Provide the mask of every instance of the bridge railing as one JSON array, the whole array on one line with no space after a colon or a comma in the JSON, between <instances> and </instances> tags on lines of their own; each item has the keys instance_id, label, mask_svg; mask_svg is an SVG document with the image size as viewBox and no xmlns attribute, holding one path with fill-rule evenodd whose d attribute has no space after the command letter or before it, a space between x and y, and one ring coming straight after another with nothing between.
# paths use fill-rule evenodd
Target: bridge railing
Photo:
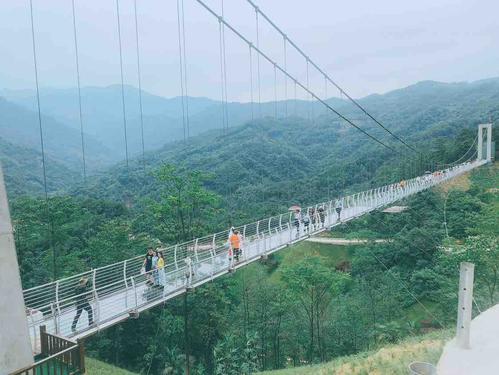
<instances>
[{"instance_id":1,"label":"bridge railing","mask_svg":"<svg viewBox=\"0 0 499 375\"><path fill-rule=\"evenodd\" d=\"M68 374L81 375L85 374L85 361L84 348L81 342L75 342L59 336L48 333L45 326L40 326L40 356L43 357L30 366L12 373L11 375L31 375L54 374Z\"/></svg>"},{"instance_id":2,"label":"bridge railing","mask_svg":"<svg viewBox=\"0 0 499 375\"><path fill-rule=\"evenodd\" d=\"M103 321L111 319L114 315L109 313L113 303L122 305L123 301L109 297L125 291L125 308L131 311L152 301L141 297L141 291L148 277L154 276L154 270L146 274L141 271L144 255L135 257L30 289L24 291L25 303L30 312L28 320L33 330L41 321L53 320L54 333L69 332L70 320L61 321L60 317L66 312L72 312L76 310L75 302L80 296L75 296L75 289L82 277L88 278L91 282L91 287L84 295L93 309L95 323L99 325ZM162 249L167 264L164 271L167 280L171 282L169 293L182 289L190 285L200 283L207 279L212 278L218 273L227 271L228 264L224 260L228 255L228 230ZM352 215L364 213L400 199L427 188L476 166L476 163L465 163L431 175L418 177L379 188L342 197L343 208L353 210ZM252 253L244 251L242 257L247 262L273 251L278 247L296 241L294 219L291 212L287 212L235 228L243 235L243 248L252 245ZM303 212L314 212L311 223L322 224L319 212L320 207L324 208L324 226L334 225L336 216L334 200L303 208ZM299 232L298 239L310 233ZM163 298L162 292L151 300ZM35 320L33 311L39 312ZM115 315L123 314L123 311L117 311ZM104 299L107 305L102 307ZM191 259L190 266L186 259Z\"/></svg>"}]
</instances>

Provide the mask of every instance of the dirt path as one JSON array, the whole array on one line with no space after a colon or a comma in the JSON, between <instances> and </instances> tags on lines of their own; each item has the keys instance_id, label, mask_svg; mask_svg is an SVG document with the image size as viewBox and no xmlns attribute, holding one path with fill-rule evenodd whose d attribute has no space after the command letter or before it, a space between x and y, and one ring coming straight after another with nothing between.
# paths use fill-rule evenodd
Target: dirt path
<instances>
[{"instance_id":1,"label":"dirt path","mask_svg":"<svg viewBox=\"0 0 499 375\"><path fill-rule=\"evenodd\" d=\"M387 240L385 239L368 240L366 239L354 239L334 238L316 237L312 237L306 240L307 241L317 243L329 244L342 246L360 244L365 244L370 242L381 243L387 242Z\"/></svg>"}]
</instances>

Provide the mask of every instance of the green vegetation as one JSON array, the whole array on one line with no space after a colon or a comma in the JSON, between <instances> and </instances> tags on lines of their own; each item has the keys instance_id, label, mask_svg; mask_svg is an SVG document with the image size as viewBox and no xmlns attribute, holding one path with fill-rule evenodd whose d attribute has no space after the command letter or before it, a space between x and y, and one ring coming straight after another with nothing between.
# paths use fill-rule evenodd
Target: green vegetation
<instances>
[{"instance_id":1,"label":"green vegetation","mask_svg":"<svg viewBox=\"0 0 499 375\"><path fill-rule=\"evenodd\" d=\"M458 262L469 259L478 265L475 296L482 310L497 301L497 251L498 227L497 166L484 167L455 184L419 194L402 203L409 208L400 214L373 213L335 229L334 235L350 239L384 239L388 242L370 242L355 246L337 246L304 242L194 290L187 295L188 327L184 322L184 299L179 297L86 340L88 355L134 372L181 374L188 358L192 374L232 375L319 363L372 350L454 324ZM148 245L173 243L288 210L289 204L306 204L406 178L431 168L429 157L448 163L469 149L475 134L475 123L499 115L490 98L498 82L493 80L462 87L443 87L433 83L425 83L387 95L365 98L366 105L387 105L387 120L425 150L425 158L407 161L365 140L362 135L326 115L311 123L299 118L263 119L231 129L225 136L214 130L183 143L172 143L147 156L145 172L141 160L132 160L129 172L122 163L82 184L75 178L52 185L48 202L33 195L41 183L22 185L34 163L19 163L13 155L10 163L21 167L7 169L16 241L24 288L143 253ZM453 101L438 102L431 92L448 89L455 93ZM476 106L460 104L471 97ZM433 98L432 107L420 105Z\"/></svg>"},{"instance_id":2,"label":"green vegetation","mask_svg":"<svg viewBox=\"0 0 499 375\"><path fill-rule=\"evenodd\" d=\"M259 373L261 375L355 375L362 375L366 374L375 375L404 375L408 373L408 366L411 362L416 361L436 363L441 354L444 344L452 335L448 329L443 331L437 331L421 336L414 336L401 342L396 345L391 345L385 346L378 350L364 352L360 354L338 358L330 362L319 365L299 367Z\"/></svg>"},{"instance_id":3,"label":"green vegetation","mask_svg":"<svg viewBox=\"0 0 499 375\"><path fill-rule=\"evenodd\" d=\"M94 358L86 357L85 361L86 367L86 374L89 375L135 375L135 373L128 371L95 359Z\"/></svg>"}]
</instances>

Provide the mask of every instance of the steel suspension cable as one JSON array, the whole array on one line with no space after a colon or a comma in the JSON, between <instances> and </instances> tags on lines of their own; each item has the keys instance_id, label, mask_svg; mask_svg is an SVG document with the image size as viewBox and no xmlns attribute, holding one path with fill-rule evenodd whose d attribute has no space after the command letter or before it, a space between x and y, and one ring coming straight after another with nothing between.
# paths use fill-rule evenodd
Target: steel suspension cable
<instances>
[{"instance_id":1,"label":"steel suspension cable","mask_svg":"<svg viewBox=\"0 0 499 375\"><path fill-rule=\"evenodd\" d=\"M219 19L219 55L220 61L219 59L220 65L221 99L222 122L222 131L224 135L226 131L226 130L225 123L226 125L225 114L226 116L225 107L225 93L224 76L223 57L223 53L222 30L222 23Z\"/></svg>"},{"instance_id":2,"label":"steel suspension cable","mask_svg":"<svg viewBox=\"0 0 499 375\"><path fill-rule=\"evenodd\" d=\"M254 119L254 104L253 85L253 71L252 52L252 45L249 45L249 58L250 78L250 90L251 110L251 117L253 121Z\"/></svg>"},{"instance_id":3,"label":"steel suspension cable","mask_svg":"<svg viewBox=\"0 0 499 375\"><path fill-rule=\"evenodd\" d=\"M473 150L472 149L476 144L478 140L478 135L477 135L474 140L470 147L467 150L460 158L452 162L448 163L437 163L437 165L442 166L450 166L458 163L465 158L469 151Z\"/></svg>"},{"instance_id":4,"label":"steel suspension cable","mask_svg":"<svg viewBox=\"0 0 499 375\"><path fill-rule=\"evenodd\" d=\"M287 70L287 39L285 35L283 38L283 50L284 56L283 65L285 70ZM288 100L287 88L288 80L286 75L284 76L285 84L284 88L285 100L285 112L286 118L288 115L288 105L287 98Z\"/></svg>"},{"instance_id":5,"label":"steel suspension cable","mask_svg":"<svg viewBox=\"0 0 499 375\"><path fill-rule=\"evenodd\" d=\"M81 83L80 79L79 56L77 35L76 18L75 4L75 0L72 0L72 14L73 28L74 44L75 52L76 74L77 82L78 102L80 129L82 156L83 178L85 184L87 179L86 166L85 147L83 126L82 113Z\"/></svg>"},{"instance_id":6,"label":"steel suspension cable","mask_svg":"<svg viewBox=\"0 0 499 375\"><path fill-rule=\"evenodd\" d=\"M185 143L186 139L186 128L185 107L184 84L183 64L182 43L181 21L180 14L180 0L177 0L177 8L176 6L177 14L177 18L178 38L179 60L180 79L181 93L181 103L182 115L183 133L183 138Z\"/></svg>"},{"instance_id":7,"label":"steel suspension cable","mask_svg":"<svg viewBox=\"0 0 499 375\"><path fill-rule=\"evenodd\" d=\"M41 150L42 164L42 172L44 193L45 211L47 218L49 243L52 253L53 277L56 281L57 275L56 250L53 241L53 225L51 213L48 196L46 162L44 140L42 120L40 100L40 94L38 72L38 67L36 47L36 43L34 25L33 4L33 0L29 0L29 6L31 27L32 45L36 93L37 113L39 129L39 134Z\"/></svg>"},{"instance_id":8,"label":"steel suspension cable","mask_svg":"<svg viewBox=\"0 0 499 375\"><path fill-rule=\"evenodd\" d=\"M261 53L257 53L257 79L258 93L258 97L259 117L263 116L262 115L261 106L261 89L260 68L260 54ZM256 51L258 52L259 50L259 19L258 12L256 9L255 13L256 25Z\"/></svg>"},{"instance_id":9,"label":"steel suspension cable","mask_svg":"<svg viewBox=\"0 0 499 375\"><path fill-rule=\"evenodd\" d=\"M181 8L182 30L183 56L183 60L184 68L183 70L184 74L184 82L186 114L186 127L187 139L190 135L190 129L189 106L188 86L187 75L187 67L186 48L186 44L185 21L185 15L184 0L181 0Z\"/></svg>"},{"instance_id":10,"label":"steel suspension cable","mask_svg":"<svg viewBox=\"0 0 499 375\"><path fill-rule=\"evenodd\" d=\"M277 103L277 69L274 64L274 115L276 119L278 114Z\"/></svg>"},{"instance_id":11,"label":"steel suspension cable","mask_svg":"<svg viewBox=\"0 0 499 375\"><path fill-rule=\"evenodd\" d=\"M302 83L285 70L261 50L257 47L253 46L258 55L262 57L271 64L276 66L276 68L284 74L314 98L329 109L332 112L362 133L371 139L394 152L399 153L398 151L364 130L358 126L351 120L346 117L335 109ZM251 46L251 42L229 23L225 20L203 1L201 0L194 0L197 2L206 10L216 18L226 25L228 29L229 29L244 42Z\"/></svg>"},{"instance_id":12,"label":"steel suspension cable","mask_svg":"<svg viewBox=\"0 0 499 375\"><path fill-rule=\"evenodd\" d=\"M143 170L145 171L146 166L145 165L145 151L144 132L143 113L142 94L141 75L140 52L140 47L138 26L137 7L137 0L134 0L134 16L135 26L136 48L137 72L138 79L139 99L140 123L141 135L142 157Z\"/></svg>"},{"instance_id":13,"label":"steel suspension cable","mask_svg":"<svg viewBox=\"0 0 499 375\"><path fill-rule=\"evenodd\" d=\"M227 97L228 97L227 91L228 93L227 86L227 69L226 56L225 33L225 27L223 23L222 26L222 31L221 29L222 34L223 66L223 79L224 89L225 97L224 95L225 107L225 124L226 132L228 132L229 125L228 114L228 101ZM224 1L222 0L221 1L222 19L224 16Z\"/></svg>"},{"instance_id":14,"label":"steel suspension cable","mask_svg":"<svg viewBox=\"0 0 499 375\"><path fill-rule=\"evenodd\" d=\"M338 84L326 73L313 61L304 52L293 40L289 39L285 33L256 5L254 1L250 0L246 0L255 10L257 14L261 14L268 23L279 33L288 40L291 45L306 59L310 61L310 63L318 72L327 77L328 81L332 84L341 92L359 109L379 126L396 139L404 145L413 151L417 153L422 153L403 140L403 139L392 132L364 108L358 101L353 98Z\"/></svg>"},{"instance_id":15,"label":"steel suspension cable","mask_svg":"<svg viewBox=\"0 0 499 375\"><path fill-rule=\"evenodd\" d=\"M306 62L306 85L308 91L309 89L309 61L307 57ZM310 122L311 118L311 109L310 111L312 101L312 97L310 96L309 102L307 107L308 115L308 119Z\"/></svg>"},{"instance_id":16,"label":"steel suspension cable","mask_svg":"<svg viewBox=\"0 0 499 375\"><path fill-rule=\"evenodd\" d=\"M328 98L328 84L327 77L324 76L324 95L326 101ZM325 113L327 114L327 108Z\"/></svg>"},{"instance_id":17,"label":"steel suspension cable","mask_svg":"<svg viewBox=\"0 0 499 375\"><path fill-rule=\"evenodd\" d=\"M42 164L43 182L45 197L45 199L48 199L47 179L46 172L46 164L45 151L42 121L40 101L40 95L38 73L38 68L36 48L35 34L34 27L33 6L32 2L34 1L30 0L30 16L31 22L32 44L33 57L35 78L36 92L37 109L39 130L39 135L41 148Z\"/></svg>"},{"instance_id":18,"label":"steel suspension cable","mask_svg":"<svg viewBox=\"0 0 499 375\"><path fill-rule=\"evenodd\" d=\"M422 303L399 277L398 280L392 272L390 272L390 268L378 257L377 257L375 253L368 248L367 249L369 252L383 267L393 278L395 281L399 283L402 287L426 312L428 314L443 328L444 324Z\"/></svg>"},{"instance_id":19,"label":"steel suspension cable","mask_svg":"<svg viewBox=\"0 0 499 375\"><path fill-rule=\"evenodd\" d=\"M116 0L117 27L118 34L119 48L120 66L121 88L122 107L123 123L124 132L125 148L125 153L127 173L129 173L129 162L128 149L127 132L126 109L125 99L124 84L123 59L122 47L121 30L120 16L119 5L119 0Z\"/></svg>"},{"instance_id":20,"label":"steel suspension cable","mask_svg":"<svg viewBox=\"0 0 499 375\"><path fill-rule=\"evenodd\" d=\"M294 115L297 116L297 83L298 82L294 81Z\"/></svg>"}]
</instances>

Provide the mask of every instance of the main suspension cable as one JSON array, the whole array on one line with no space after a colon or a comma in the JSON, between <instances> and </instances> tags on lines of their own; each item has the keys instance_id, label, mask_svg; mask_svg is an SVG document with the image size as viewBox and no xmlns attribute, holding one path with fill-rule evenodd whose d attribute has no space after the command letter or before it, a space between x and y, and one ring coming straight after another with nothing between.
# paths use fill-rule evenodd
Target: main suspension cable
<instances>
[{"instance_id":1,"label":"main suspension cable","mask_svg":"<svg viewBox=\"0 0 499 375\"><path fill-rule=\"evenodd\" d=\"M261 53L257 53L257 81L258 91L259 117L262 117L261 106L261 89L260 68L260 54ZM256 27L256 51L258 52L259 50L259 19L257 7L255 11Z\"/></svg>"},{"instance_id":2,"label":"main suspension cable","mask_svg":"<svg viewBox=\"0 0 499 375\"><path fill-rule=\"evenodd\" d=\"M55 281L57 278L57 273L56 250L53 241L53 222L49 203L47 182L46 163L43 129L42 120L40 100L40 94L38 72L38 68L35 33L34 26L33 5L33 1L31 0L29 2L31 27L32 45L33 58L35 79L36 93L37 113L39 129L39 134L41 149L43 183L45 208L47 219L48 229L49 245L52 251L52 255L53 277Z\"/></svg>"},{"instance_id":3,"label":"main suspension cable","mask_svg":"<svg viewBox=\"0 0 499 375\"><path fill-rule=\"evenodd\" d=\"M186 48L186 44L185 21L185 15L184 0L181 0L181 8L182 30L183 56L183 60L184 68L183 70L184 74L184 85L185 95L186 123L186 127L187 139L190 135L190 130L189 107L188 85L187 76L187 67Z\"/></svg>"},{"instance_id":4,"label":"main suspension cable","mask_svg":"<svg viewBox=\"0 0 499 375\"><path fill-rule=\"evenodd\" d=\"M138 24L137 9L137 2L138 1L134 0L134 12L136 44L137 71L138 80L139 98L140 123L141 135L142 157L143 170L145 171L145 152L144 131L143 114L142 93L141 76L140 53Z\"/></svg>"},{"instance_id":5,"label":"main suspension cable","mask_svg":"<svg viewBox=\"0 0 499 375\"><path fill-rule=\"evenodd\" d=\"M306 59L307 59L314 68L320 73L324 76L327 77L328 81L332 84L341 92L359 109L379 126L404 145L413 151L419 154L422 153L414 147L410 145L400 137L395 134L391 131L372 115L356 100L354 99L338 84L326 73L314 62L310 59L308 55L304 53L302 49L288 37L261 9L256 5L254 1L250 0L246 0L255 10L257 14L261 14L268 23L279 33L288 40L291 45Z\"/></svg>"},{"instance_id":6,"label":"main suspension cable","mask_svg":"<svg viewBox=\"0 0 499 375\"><path fill-rule=\"evenodd\" d=\"M185 107L184 84L183 64L182 43L182 37L180 11L180 0L177 0L177 8L176 6L177 14L177 18L178 38L179 60L180 81L181 93L181 105L182 113L183 135L184 143L187 139L186 134L186 118Z\"/></svg>"},{"instance_id":7,"label":"main suspension cable","mask_svg":"<svg viewBox=\"0 0 499 375\"><path fill-rule=\"evenodd\" d=\"M249 70L250 76L250 90L251 110L251 117L253 121L254 119L254 104L253 85L253 71L252 52L252 46L250 43L249 48L249 64L250 72Z\"/></svg>"},{"instance_id":8,"label":"main suspension cable","mask_svg":"<svg viewBox=\"0 0 499 375\"><path fill-rule=\"evenodd\" d=\"M224 74L223 53L222 30L222 23L223 22L219 21L219 54L220 72L221 94L221 107L222 133L225 134L226 128L225 123L226 125L225 114L226 116L225 105L225 95Z\"/></svg>"},{"instance_id":9,"label":"main suspension cable","mask_svg":"<svg viewBox=\"0 0 499 375\"><path fill-rule=\"evenodd\" d=\"M283 58L284 69L287 70L287 39L285 35L283 38L283 48L284 60ZM286 118L288 115L288 104L287 100L288 100L287 86L288 82L286 74L284 77L285 83L284 87L285 103L285 112Z\"/></svg>"},{"instance_id":10,"label":"main suspension cable","mask_svg":"<svg viewBox=\"0 0 499 375\"><path fill-rule=\"evenodd\" d=\"M274 116L276 119L278 115L278 111L277 104L278 106L277 97L277 69L274 64L274 67L274 106Z\"/></svg>"},{"instance_id":11,"label":"main suspension cable","mask_svg":"<svg viewBox=\"0 0 499 375\"><path fill-rule=\"evenodd\" d=\"M261 50L257 47L253 46L256 52L268 62L272 65L275 65L277 69L284 74L314 98L325 106L339 117L344 120L353 127L371 139L394 152L399 153L398 151L361 128L352 121L339 112L302 83L285 70ZM251 42L229 23L218 14L210 7L201 0L194 0L197 2L212 15L223 23L237 36L244 42L249 45L252 45Z\"/></svg>"},{"instance_id":12,"label":"main suspension cable","mask_svg":"<svg viewBox=\"0 0 499 375\"><path fill-rule=\"evenodd\" d=\"M76 21L75 0L72 0L72 14L73 28L74 40L75 56L76 70L77 84L79 113L80 131L81 140L82 156L83 177L84 183L86 183L87 177L86 168L85 147L83 126L82 113L81 83L80 82L79 56L78 47L77 34Z\"/></svg>"},{"instance_id":13,"label":"main suspension cable","mask_svg":"<svg viewBox=\"0 0 499 375\"><path fill-rule=\"evenodd\" d=\"M224 24L221 25L222 41L223 63L223 82L224 86L225 118L225 129L227 133L228 131L229 126L228 113L228 101L227 97L228 97L227 91L228 93L227 84L227 69L226 56L225 33L225 28ZM225 1L221 0L221 4L222 18L224 17L224 2Z\"/></svg>"},{"instance_id":14,"label":"main suspension cable","mask_svg":"<svg viewBox=\"0 0 499 375\"><path fill-rule=\"evenodd\" d=\"M119 6L119 0L116 0L117 27L118 34L119 48L120 66L121 88L122 107L123 123L124 132L125 148L125 153L127 173L129 173L129 159L128 152L127 129L126 112L125 99L124 84L123 61L122 45L121 32L120 15Z\"/></svg>"},{"instance_id":15,"label":"main suspension cable","mask_svg":"<svg viewBox=\"0 0 499 375\"><path fill-rule=\"evenodd\" d=\"M449 163L437 163L437 165L442 166L451 166L458 163L465 158L469 151L473 150L472 149L476 144L478 140L478 135L477 135L474 140L470 147L467 150L461 157L454 161Z\"/></svg>"}]
</instances>

